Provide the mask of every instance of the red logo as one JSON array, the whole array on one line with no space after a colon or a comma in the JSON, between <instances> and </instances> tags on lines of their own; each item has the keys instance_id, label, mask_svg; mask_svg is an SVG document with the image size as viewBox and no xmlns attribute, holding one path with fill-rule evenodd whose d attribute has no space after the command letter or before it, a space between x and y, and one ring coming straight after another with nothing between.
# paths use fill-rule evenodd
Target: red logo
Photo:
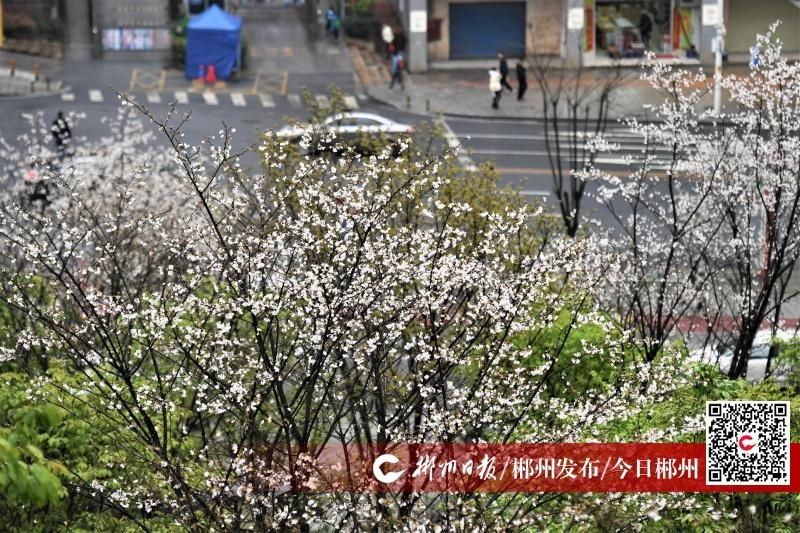
<instances>
[{"instance_id":1,"label":"red logo","mask_svg":"<svg viewBox=\"0 0 800 533\"><path fill-rule=\"evenodd\" d=\"M749 452L753 450L757 445L757 437L754 435L745 433L741 435L738 439L737 443L740 450L744 452Z\"/></svg>"}]
</instances>

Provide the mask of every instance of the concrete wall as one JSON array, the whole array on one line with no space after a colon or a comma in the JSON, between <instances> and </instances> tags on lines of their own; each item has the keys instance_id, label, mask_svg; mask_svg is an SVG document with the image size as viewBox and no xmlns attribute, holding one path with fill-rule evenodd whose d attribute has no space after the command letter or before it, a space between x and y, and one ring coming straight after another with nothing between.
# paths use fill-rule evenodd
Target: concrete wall
<instances>
[{"instance_id":1,"label":"concrete wall","mask_svg":"<svg viewBox=\"0 0 800 533\"><path fill-rule=\"evenodd\" d=\"M560 54L563 23L563 0L526 0L526 49L528 54ZM441 37L438 41L428 42L428 59L436 61L448 60L450 52L449 47L450 36L449 27L449 10L450 0L432 0L429 19L441 19ZM462 3L473 2L484 3L488 0L459 0L451 3Z\"/></svg>"},{"instance_id":2,"label":"concrete wall","mask_svg":"<svg viewBox=\"0 0 800 533\"><path fill-rule=\"evenodd\" d=\"M168 26L170 19L170 6L168 0L138 0L134 2L127 0L103 0L95 2L96 16L96 23L100 28L119 27L163 27Z\"/></svg>"},{"instance_id":3,"label":"concrete wall","mask_svg":"<svg viewBox=\"0 0 800 533\"><path fill-rule=\"evenodd\" d=\"M726 43L728 52L732 54L749 54L749 48L755 43L756 33L765 33L775 20L781 20L782 24L778 28L777 35L783 42L785 52L800 52L800 9L787 0L728 0L727 21L727 34Z\"/></svg>"}]
</instances>

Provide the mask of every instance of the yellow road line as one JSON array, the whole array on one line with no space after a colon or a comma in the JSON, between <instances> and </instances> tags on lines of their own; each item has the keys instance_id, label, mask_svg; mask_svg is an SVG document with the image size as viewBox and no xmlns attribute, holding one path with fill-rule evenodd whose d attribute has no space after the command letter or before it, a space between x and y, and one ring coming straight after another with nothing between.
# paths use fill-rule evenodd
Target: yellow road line
<instances>
[{"instance_id":1,"label":"yellow road line","mask_svg":"<svg viewBox=\"0 0 800 533\"><path fill-rule=\"evenodd\" d=\"M128 90L129 92L133 91L134 87L136 86L138 75L138 69L134 68L131 72L131 77Z\"/></svg>"},{"instance_id":2,"label":"yellow road line","mask_svg":"<svg viewBox=\"0 0 800 533\"><path fill-rule=\"evenodd\" d=\"M283 79L281 85L280 94L281 96L285 96L287 88L288 82L288 72L284 72L283 75Z\"/></svg>"}]
</instances>

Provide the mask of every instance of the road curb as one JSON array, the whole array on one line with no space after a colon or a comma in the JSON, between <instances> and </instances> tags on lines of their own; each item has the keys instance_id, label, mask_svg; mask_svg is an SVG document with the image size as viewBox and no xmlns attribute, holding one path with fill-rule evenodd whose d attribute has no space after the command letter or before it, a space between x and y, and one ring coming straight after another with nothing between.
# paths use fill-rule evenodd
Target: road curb
<instances>
[{"instance_id":1,"label":"road curb","mask_svg":"<svg viewBox=\"0 0 800 533\"><path fill-rule=\"evenodd\" d=\"M62 89L58 91L44 92L39 92L31 94L0 95L0 101L13 100L19 100L39 98L43 98L57 96L69 91Z\"/></svg>"}]
</instances>

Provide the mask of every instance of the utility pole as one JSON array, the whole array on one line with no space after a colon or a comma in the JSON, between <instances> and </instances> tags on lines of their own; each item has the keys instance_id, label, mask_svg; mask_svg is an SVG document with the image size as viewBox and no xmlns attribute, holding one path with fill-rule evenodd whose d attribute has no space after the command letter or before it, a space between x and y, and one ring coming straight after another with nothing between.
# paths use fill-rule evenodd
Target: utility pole
<instances>
[{"instance_id":1,"label":"utility pole","mask_svg":"<svg viewBox=\"0 0 800 533\"><path fill-rule=\"evenodd\" d=\"M724 0L717 0L717 12L718 20L716 26L717 35L715 37L713 46L715 54L715 72L714 79L715 83L714 90L714 114L721 114L722 100L722 89L721 85L722 79L722 71L723 51L725 46L724 41L726 33L726 29L724 23Z\"/></svg>"},{"instance_id":2,"label":"utility pole","mask_svg":"<svg viewBox=\"0 0 800 533\"><path fill-rule=\"evenodd\" d=\"M346 0L339 0L340 14L339 18L340 20L339 43L343 45L345 41L344 36L344 24L346 12Z\"/></svg>"},{"instance_id":3,"label":"utility pole","mask_svg":"<svg viewBox=\"0 0 800 533\"><path fill-rule=\"evenodd\" d=\"M90 3L86 0L65 0L65 8L67 37L65 55L66 58L72 60L83 61L91 59L92 45L92 30L90 16Z\"/></svg>"}]
</instances>

